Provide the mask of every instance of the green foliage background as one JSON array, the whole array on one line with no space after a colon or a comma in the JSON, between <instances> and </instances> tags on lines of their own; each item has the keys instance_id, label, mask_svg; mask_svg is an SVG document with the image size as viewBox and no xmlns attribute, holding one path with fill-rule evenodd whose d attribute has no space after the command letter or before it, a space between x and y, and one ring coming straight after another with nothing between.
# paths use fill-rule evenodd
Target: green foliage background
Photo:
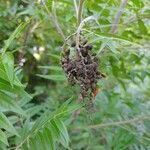
<instances>
[{"instance_id":1,"label":"green foliage background","mask_svg":"<svg viewBox=\"0 0 150 150\"><path fill-rule=\"evenodd\" d=\"M84 108L83 104L76 104L79 93L79 86L71 87L68 83L60 64L60 54L64 43L64 39L76 32L77 28L77 19L73 0L60 0L54 1L50 0L46 1L36 0L1 0L0 3L0 150L51 150L55 149L84 150L146 150L150 149L150 112L149 114L150 106L150 47L150 9L149 11L150 4L149 0L137 0L127 1L126 7L122 10L120 10L120 5L121 1L115 0L86 0L84 4L83 13L83 19L92 15L96 16L96 21L92 20L86 23L82 31L84 35L93 46L96 53L100 60L100 70L106 74L107 78L99 81L98 84L100 90L94 101L95 111L94 113ZM115 17L119 10L123 13L120 18L116 33L111 31ZM77 110L81 110L81 113L74 120L73 113ZM64 35L64 37L57 26L58 24Z\"/></svg>"}]
</instances>

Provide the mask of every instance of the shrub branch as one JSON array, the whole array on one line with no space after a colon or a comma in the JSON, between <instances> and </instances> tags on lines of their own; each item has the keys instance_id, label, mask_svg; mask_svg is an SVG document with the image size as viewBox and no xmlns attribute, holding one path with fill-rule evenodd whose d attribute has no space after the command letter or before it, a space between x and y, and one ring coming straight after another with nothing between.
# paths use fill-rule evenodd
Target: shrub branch
<instances>
[{"instance_id":1,"label":"shrub branch","mask_svg":"<svg viewBox=\"0 0 150 150\"><path fill-rule=\"evenodd\" d=\"M119 121L108 123L99 124L95 125L91 125L86 127L81 128L83 127L79 128L74 129L76 130L91 129L108 128L106 127L118 126L122 125L135 123L140 122L147 120L150 120L150 115L146 115L144 116L138 116L134 118L127 120Z\"/></svg>"},{"instance_id":2,"label":"shrub branch","mask_svg":"<svg viewBox=\"0 0 150 150\"><path fill-rule=\"evenodd\" d=\"M126 7L127 3L128 0L122 0L120 6L120 7L115 17L112 27L110 31L112 33L116 33L117 31L120 18L123 13L124 8Z\"/></svg>"},{"instance_id":3,"label":"shrub branch","mask_svg":"<svg viewBox=\"0 0 150 150\"><path fill-rule=\"evenodd\" d=\"M48 8L44 2L43 3L45 8L50 18L51 20L52 18L52 21L59 35L62 37L63 41L65 41L65 36L59 24L58 19L56 13L55 4L53 1L52 12L50 12Z\"/></svg>"},{"instance_id":4,"label":"shrub branch","mask_svg":"<svg viewBox=\"0 0 150 150\"><path fill-rule=\"evenodd\" d=\"M83 5L85 1L86 0L81 0L79 1L78 14L78 25L81 23L82 17Z\"/></svg>"}]
</instances>

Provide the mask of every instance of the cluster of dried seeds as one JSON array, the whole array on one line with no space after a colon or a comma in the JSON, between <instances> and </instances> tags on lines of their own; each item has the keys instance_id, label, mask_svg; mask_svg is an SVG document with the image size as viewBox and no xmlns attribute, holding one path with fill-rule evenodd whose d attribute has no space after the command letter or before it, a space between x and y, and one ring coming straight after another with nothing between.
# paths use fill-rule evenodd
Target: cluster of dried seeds
<instances>
[{"instance_id":1,"label":"cluster of dried seeds","mask_svg":"<svg viewBox=\"0 0 150 150\"><path fill-rule=\"evenodd\" d=\"M85 42L80 43L79 48L76 47L75 43L73 43L72 42L71 47L73 47L75 51L75 56L73 57L70 56L70 49L65 49L62 55L61 64L62 62L62 67L66 74L68 78L68 81L72 84L70 85L78 84L80 85L82 98L88 97L92 98L93 96L94 91L96 90L96 86L98 79L105 77L98 69L99 63L98 59L94 53L92 53L92 45L87 44L87 41L83 41Z\"/></svg>"}]
</instances>

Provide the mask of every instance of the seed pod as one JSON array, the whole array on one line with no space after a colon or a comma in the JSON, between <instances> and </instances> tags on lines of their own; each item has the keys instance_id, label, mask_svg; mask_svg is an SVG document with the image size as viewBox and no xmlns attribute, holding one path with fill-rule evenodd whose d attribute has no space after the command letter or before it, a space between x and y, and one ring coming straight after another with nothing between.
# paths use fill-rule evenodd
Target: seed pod
<instances>
[{"instance_id":1,"label":"seed pod","mask_svg":"<svg viewBox=\"0 0 150 150\"><path fill-rule=\"evenodd\" d=\"M93 46L91 45L87 45L84 47L88 50L92 50Z\"/></svg>"},{"instance_id":2,"label":"seed pod","mask_svg":"<svg viewBox=\"0 0 150 150\"><path fill-rule=\"evenodd\" d=\"M88 51L84 48L80 48L81 53L83 57L86 57L88 53Z\"/></svg>"},{"instance_id":3,"label":"seed pod","mask_svg":"<svg viewBox=\"0 0 150 150\"><path fill-rule=\"evenodd\" d=\"M68 64L67 69L68 72L72 70L72 65L70 64Z\"/></svg>"},{"instance_id":4,"label":"seed pod","mask_svg":"<svg viewBox=\"0 0 150 150\"><path fill-rule=\"evenodd\" d=\"M85 86L85 90L88 91L90 87L91 86L85 85L83 86Z\"/></svg>"},{"instance_id":5,"label":"seed pod","mask_svg":"<svg viewBox=\"0 0 150 150\"><path fill-rule=\"evenodd\" d=\"M86 57L88 61L88 64L91 64L92 62L91 56L90 55L86 55L88 56Z\"/></svg>"},{"instance_id":6,"label":"seed pod","mask_svg":"<svg viewBox=\"0 0 150 150\"><path fill-rule=\"evenodd\" d=\"M83 66L81 61L77 62L76 61L76 65L77 69L82 69L83 67L81 66Z\"/></svg>"},{"instance_id":7,"label":"seed pod","mask_svg":"<svg viewBox=\"0 0 150 150\"><path fill-rule=\"evenodd\" d=\"M92 90L93 92L96 88L96 84L94 83L93 82L91 86Z\"/></svg>"},{"instance_id":8,"label":"seed pod","mask_svg":"<svg viewBox=\"0 0 150 150\"><path fill-rule=\"evenodd\" d=\"M87 93L84 89L83 91L82 89L81 94L83 98L86 97Z\"/></svg>"},{"instance_id":9,"label":"seed pod","mask_svg":"<svg viewBox=\"0 0 150 150\"><path fill-rule=\"evenodd\" d=\"M92 85L94 82L95 84L95 79L93 77L91 80Z\"/></svg>"},{"instance_id":10,"label":"seed pod","mask_svg":"<svg viewBox=\"0 0 150 150\"><path fill-rule=\"evenodd\" d=\"M76 76L76 71L74 70L72 70L71 73L75 78Z\"/></svg>"},{"instance_id":11,"label":"seed pod","mask_svg":"<svg viewBox=\"0 0 150 150\"><path fill-rule=\"evenodd\" d=\"M70 55L70 49L66 49L62 57L61 64L62 62L62 67L66 73L68 77L68 81L69 81L71 85L77 84L77 83L79 84L81 88L80 92L83 98L89 98L91 101L94 94L95 96L96 94L97 89L96 88L97 80L102 78L106 76L99 71L98 70L99 63L98 58L97 58L95 53L90 52L91 49L92 51L92 45L87 44L87 40L81 39L80 38L78 50L76 47L76 43L74 41L71 45L73 48L74 46L75 55Z\"/></svg>"},{"instance_id":12,"label":"seed pod","mask_svg":"<svg viewBox=\"0 0 150 150\"><path fill-rule=\"evenodd\" d=\"M90 84L91 82L91 80L89 79L87 79L86 78L85 83Z\"/></svg>"},{"instance_id":13,"label":"seed pod","mask_svg":"<svg viewBox=\"0 0 150 150\"><path fill-rule=\"evenodd\" d=\"M71 61L73 62L70 62L72 66L72 67L74 70L76 66L75 61Z\"/></svg>"},{"instance_id":14,"label":"seed pod","mask_svg":"<svg viewBox=\"0 0 150 150\"><path fill-rule=\"evenodd\" d=\"M81 69L77 71L77 76L80 77L84 77L84 73Z\"/></svg>"},{"instance_id":15,"label":"seed pod","mask_svg":"<svg viewBox=\"0 0 150 150\"><path fill-rule=\"evenodd\" d=\"M98 64L94 62L92 65L94 70L95 72L98 66Z\"/></svg>"}]
</instances>

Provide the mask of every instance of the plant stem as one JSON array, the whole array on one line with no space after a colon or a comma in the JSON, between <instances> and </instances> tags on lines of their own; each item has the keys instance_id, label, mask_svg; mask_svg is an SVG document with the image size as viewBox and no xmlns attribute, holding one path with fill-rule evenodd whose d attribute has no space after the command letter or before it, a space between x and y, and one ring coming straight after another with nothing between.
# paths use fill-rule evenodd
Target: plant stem
<instances>
[{"instance_id":1,"label":"plant stem","mask_svg":"<svg viewBox=\"0 0 150 150\"><path fill-rule=\"evenodd\" d=\"M77 29L76 34L76 47L79 48L79 40L81 31L86 22L90 21L91 20L96 20L96 17L94 16L90 16L81 21Z\"/></svg>"},{"instance_id":2,"label":"plant stem","mask_svg":"<svg viewBox=\"0 0 150 150\"><path fill-rule=\"evenodd\" d=\"M53 4L52 9L52 13L50 12L45 3L44 2L44 6L49 16L52 20L55 27L58 33L59 35L60 33L60 35L63 39L64 42L65 40L65 36L60 26L57 18L56 11L54 3Z\"/></svg>"},{"instance_id":3,"label":"plant stem","mask_svg":"<svg viewBox=\"0 0 150 150\"><path fill-rule=\"evenodd\" d=\"M78 23L78 27L80 24L82 19L82 15L83 5L85 0L81 0L79 1L78 14L78 21L77 19Z\"/></svg>"},{"instance_id":4,"label":"plant stem","mask_svg":"<svg viewBox=\"0 0 150 150\"><path fill-rule=\"evenodd\" d=\"M65 41L65 36L59 24L56 12L56 7L54 2L53 0L52 14L53 21L59 34L61 35L64 41Z\"/></svg>"},{"instance_id":5,"label":"plant stem","mask_svg":"<svg viewBox=\"0 0 150 150\"><path fill-rule=\"evenodd\" d=\"M76 11L76 16L78 19L78 8L76 0L72 0L74 1L75 13Z\"/></svg>"},{"instance_id":6,"label":"plant stem","mask_svg":"<svg viewBox=\"0 0 150 150\"><path fill-rule=\"evenodd\" d=\"M110 31L110 33L116 33L117 31L120 18L123 13L123 11L126 5L127 5L127 1L129 0L122 0L121 5L120 3L120 7L115 17L112 27Z\"/></svg>"},{"instance_id":7,"label":"plant stem","mask_svg":"<svg viewBox=\"0 0 150 150\"><path fill-rule=\"evenodd\" d=\"M96 125L92 125L82 128L83 127L79 128L74 129L76 130L89 129L96 129L110 127L114 126L118 126L128 124L130 124L142 121L146 120L150 120L150 116L148 115L144 115L146 116L138 116L134 118L128 120L120 121L113 122L109 123L98 124Z\"/></svg>"}]
</instances>

